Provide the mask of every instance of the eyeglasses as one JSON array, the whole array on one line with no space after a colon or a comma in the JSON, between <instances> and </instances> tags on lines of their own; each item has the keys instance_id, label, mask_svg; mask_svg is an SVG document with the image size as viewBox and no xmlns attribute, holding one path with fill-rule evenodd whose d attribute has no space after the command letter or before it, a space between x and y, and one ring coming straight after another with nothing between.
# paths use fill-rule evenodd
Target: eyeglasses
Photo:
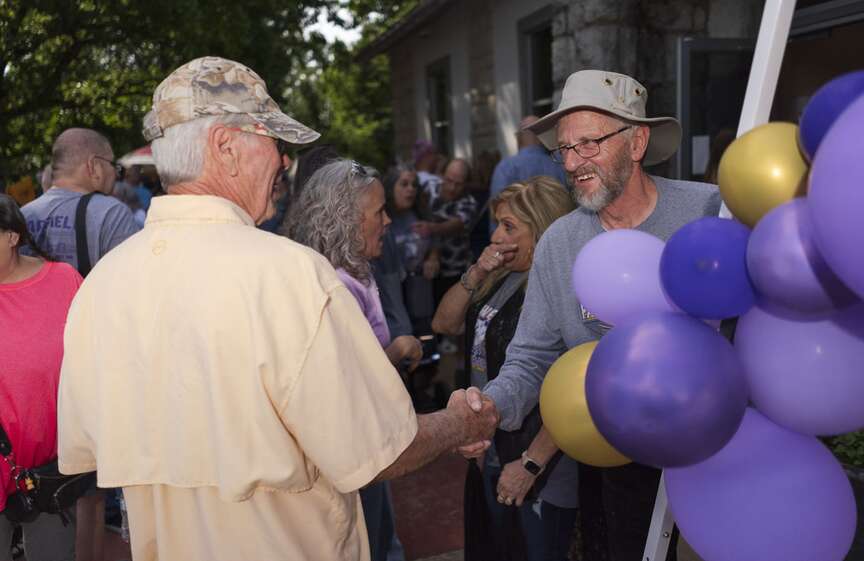
<instances>
[{"instance_id":1,"label":"eyeglasses","mask_svg":"<svg viewBox=\"0 0 864 561\"><path fill-rule=\"evenodd\" d=\"M239 127L225 127L229 130L271 138L275 140L277 151L280 156L288 155L291 156L291 152L292 145L286 141L273 135L270 131L258 125L244 125Z\"/></svg>"},{"instance_id":2,"label":"eyeglasses","mask_svg":"<svg viewBox=\"0 0 864 561\"><path fill-rule=\"evenodd\" d=\"M114 169L117 176L121 175L123 168L123 166L115 161L115 160L96 155L93 155L93 158L99 159L104 161L110 164Z\"/></svg>"},{"instance_id":3,"label":"eyeglasses","mask_svg":"<svg viewBox=\"0 0 864 561\"><path fill-rule=\"evenodd\" d=\"M550 155L555 163L563 164L566 157L567 151L571 150L575 151L578 155L584 158L590 158L596 156L600 151L600 144L605 141L626 130L632 127L628 125L597 139L588 139L578 143L569 145L562 145L552 151Z\"/></svg>"}]
</instances>

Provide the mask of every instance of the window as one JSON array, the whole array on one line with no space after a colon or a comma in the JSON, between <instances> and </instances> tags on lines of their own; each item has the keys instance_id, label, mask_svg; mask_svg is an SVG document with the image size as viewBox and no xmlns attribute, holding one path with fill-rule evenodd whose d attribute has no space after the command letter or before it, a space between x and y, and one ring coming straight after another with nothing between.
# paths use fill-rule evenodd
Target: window
<instances>
[{"instance_id":1,"label":"window","mask_svg":"<svg viewBox=\"0 0 864 561\"><path fill-rule=\"evenodd\" d=\"M682 129L682 142L675 157L673 175L678 178L716 182L716 171L722 151L735 137L741 113L753 55L753 41L749 39L715 38L680 38L678 48L678 104L677 111Z\"/></svg>"},{"instance_id":2,"label":"window","mask_svg":"<svg viewBox=\"0 0 864 561\"><path fill-rule=\"evenodd\" d=\"M542 116L552 111L553 107L554 86L552 68L552 18L556 9L550 5L521 20L518 25L520 49L522 102L524 115L532 114Z\"/></svg>"},{"instance_id":3,"label":"window","mask_svg":"<svg viewBox=\"0 0 864 561\"><path fill-rule=\"evenodd\" d=\"M427 113L430 125L432 142L441 154L452 155L452 117L451 100L450 65L449 57L444 57L427 66L426 73L427 97Z\"/></svg>"}]
</instances>

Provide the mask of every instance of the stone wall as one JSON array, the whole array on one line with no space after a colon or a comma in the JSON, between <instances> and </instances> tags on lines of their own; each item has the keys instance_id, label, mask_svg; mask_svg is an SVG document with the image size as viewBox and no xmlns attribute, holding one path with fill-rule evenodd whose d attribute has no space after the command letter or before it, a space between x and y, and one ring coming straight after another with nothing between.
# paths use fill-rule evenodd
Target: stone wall
<instances>
[{"instance_id":1,"label":"stone wall","mask_svg":"<svg viewBox=\"0 0 864 561\"><path fill-rule=\"evenodd\" d=\"M631 75L636 71L637 49L637 0L570 0L553 20L553 79L560 90L569 74L582 69L606 69Z\"/></svg>"},{"instance_id":2,"label":"stone wall","mask_svg":"<svg viewBox=\"0 0 864 561\"><path fill-rule=\"evenodd\" d=\"M686 36L703 37L756 37L763 0L570 0L555 19L553 29L553 70L556 87L560 90L569 74L582 69L601 68L636 76L649 90L648 112L654 114L675 114L676 52L678 38Z\"/></svg>"},{"instance_id":3,"label":"stone wall","mask_svg":"<svg viewBox=\"0 0 864 561\"><path fill-rule=\"evenodd\" d=\"M476 159L481 153L497 151L496 115L495 111L494 54L492 20L491 13L494 7L493 0L470 0L467 7L468 17L469 73L471 120L472 155Z\"/></svg>"},{"instance_id":4,"label":"stone wall","mask_svg":"<svg viewBox=\"0 0 864 561\"><path fill-rule=\"evenodd\" d=\"M640 5L640 22L638 48L640 52L637 75L644 78L644 83L651 93L648 106L649 113L674 114L676 109L676 91L677 75L676 71L678 39L685 36L697 37L732 38L757 37L763 4L763 0L641 0Z\"/></svg>"},{"instance_id":5,"label":"stone wall","mask_svg":"<svg viewBox=\"0 0 864 561\"><path fill-rule=\"evenodd\" d=\"M633 75L649 89L648 113L652 115L673 115L676 110L676 52L678 39L683 36L736 38L757 36L764 0L559 0L560 9L553 21L553 77L556 87L555 104L560 98L560 91L568 75L581 69L602 68ZM494 49L491 11L495 9L495 0L456 0L464 3L468 21L469 92L452 92L470 99L471 149L474 158L497 150L496 131ZM415 103L414 41L407 39L389 51L393 99L394 139L397 157L409 159L411 147L418 136L416 112L424 110ZM453 10L447 10L440 17L453 18Z\"/></svg>"}]
</instances>

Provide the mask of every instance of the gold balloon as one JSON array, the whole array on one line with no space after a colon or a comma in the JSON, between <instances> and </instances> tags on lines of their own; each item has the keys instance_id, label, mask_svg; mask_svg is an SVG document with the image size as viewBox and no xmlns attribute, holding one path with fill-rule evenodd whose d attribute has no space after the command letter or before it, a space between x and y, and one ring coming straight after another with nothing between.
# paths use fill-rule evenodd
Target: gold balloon
<instances>
[{"instance_id":1,"label":"gold balloon","mask_svg":"<svg viewBox=\"0 0 864 561\"><path fill-rule=\"evenodd\" d=\"M803 180L808 167L800 152L797 141L798 126L790 123L773 122L754 128L731 143L721 158L718 171L718 182L722 197L732 213L738 220L752 228L771 209L806 193L806 184Z\"/></svg>"},{"instance_id":2,"label":"gold balloon","mask_svg":"<svg viewBox=\"0 0 864 561\"><path fill-rule=\"evenodd\" d=\"M612 447L598 431L589 413L585 391L585 379L589 360L597 344L596 341L579 345L561 356L550 368L544 380L540 395L540 410L544 425L559 448L569 456L583 463L600 467L611 467L623 465L632 461Z\"/></svg>"}]
</instances>

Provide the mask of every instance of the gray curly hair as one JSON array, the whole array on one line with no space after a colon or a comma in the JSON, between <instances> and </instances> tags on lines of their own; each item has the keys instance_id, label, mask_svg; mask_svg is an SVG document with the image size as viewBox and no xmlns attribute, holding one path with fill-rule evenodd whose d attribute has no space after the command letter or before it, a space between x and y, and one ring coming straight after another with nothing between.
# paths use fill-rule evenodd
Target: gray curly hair
<instances>
[{"instance_id":1,"label":"gray curly hair","mask_svg":"<svg viewBox=\"0 0 864 561\"><path fill-rule=\"evenodd\" d=\"M374 168L365 167L352 160L338 158L318 169L308 180L297 202L292 208L284 233L290 238L317 251L326 257L334 268L341 268L354 277L366 283L371 275L369 260L364 256L364 241L361 234L362 209L360 205L360 199L379 175Z\"/></svg>"}]
</instances>

